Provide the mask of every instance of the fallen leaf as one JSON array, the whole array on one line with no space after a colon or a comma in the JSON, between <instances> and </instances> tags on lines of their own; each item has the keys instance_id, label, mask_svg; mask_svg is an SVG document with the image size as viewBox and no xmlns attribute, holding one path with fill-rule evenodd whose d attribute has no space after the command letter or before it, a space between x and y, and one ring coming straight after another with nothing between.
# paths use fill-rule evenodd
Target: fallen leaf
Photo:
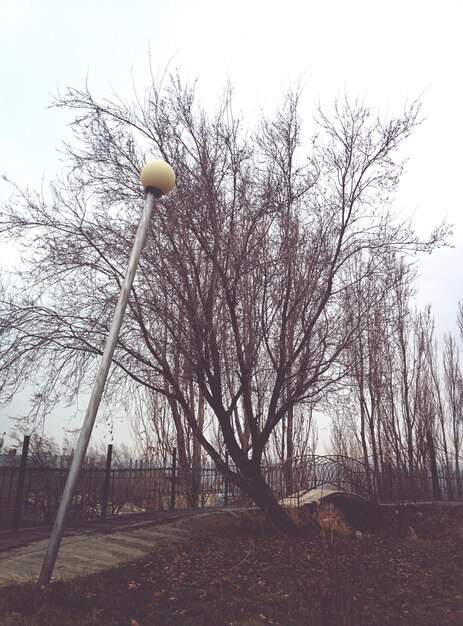
<instances>
[{"instance_id":1,"label":"fallen leaf","mask_svg":"<svg viewBox=\"0 0 463 626\"><path fill-rule=\"evenodd\" d=\"M130 590L139 588L140 584L134 581L130 581L127 584L129 590L130 588Z\"/></svg>"},{"instance_id":2,"label":"fallen leaf","mask_svg":"<svg viewBox=\"0 0 463 626\"><path fill-rule=\"evenodd\" d=\"M131 617L130 626L140 626L138 621L136 619L132 618Z\"/></svg>"}]
</instances>

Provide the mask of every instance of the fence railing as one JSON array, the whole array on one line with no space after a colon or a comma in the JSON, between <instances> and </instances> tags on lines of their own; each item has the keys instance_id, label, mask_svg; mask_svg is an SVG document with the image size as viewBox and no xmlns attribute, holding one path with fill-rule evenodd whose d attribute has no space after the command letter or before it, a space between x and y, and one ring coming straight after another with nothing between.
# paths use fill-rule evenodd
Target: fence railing
<instances>
[{"instance_id":1,"label":"fence railing","mask_svg":"<svg viewBox=\"0 0 463 626\"><path fill-rule=\"evenodd\" d=\"M280 499L295 496L289 500L299 502L304 493L312 489L341 489L380 502L430 502L440 500L463 500L463 481L461 475L455 471L450 471L445 476L442 467L434 478L430 469L416 468L412 474L406 471L396 469L389 465L384 465L378 473L372 467L368 467L361 461L346 457L331 455L322 456L311 455L289 460L272 467L263 468L263 473L276 496Z\"/></svg>"},{"instance_id":2,"label":"fence railing","mask_svg":"<svg viewBox=\"0 0 463 626\"><path fill-rule=\"evenodd\" d=\"M159 464L137 461L124 468L111 468L112 446L108 446L108 454L105 466L97 467L86 465L82 468L69 515L70 520L88 520L129 513L175 509L251 504L250 499L240 492L238 488L222 477L211 463L207 463L195 472L188 468L182 468L177 465L175 452L169 464ZM18 464L18 459L9 457L0 461L0 530L15 530L20 527L53 522L56 515L69 471L69 463L55 460L38 465L33 462ZM25 457L27 461L27 444L26 440Z\"/></svg>"},{"instance_id":3,"label":"fence railing","mask_svg":"<svg viewBox=\"0 0 463 626\"><path fill-rule=\"evenodd\" d=\"M129 513L175 509L253 504L250 498L222 476L210 462L195 471L178 466L175 452L169 464L135 462L124 468L111 467L112 446L108 446L106 464L99 467L85 465L82 469L70 513L70 520L94 519ZM366 477L361 464L352 459L337 457L309 457L281 464L271 465L262 468L263 475L278 499L322 486L329 486L373 497L382 502L431 501L434 495L431 475L425 471L414 473L413 480L406 474L389 470L372 479ZM21 459L6 459L7 463L0 463L0 529L15 530L20 527L53 522L69 471L69 463L52 461L39 465L28 459L28 441L25 437ZM456 499L462 499L461 482L454 476L449 477L439 476L441 499L449 499L449 494Z\"/></svg>"}]
</instances>

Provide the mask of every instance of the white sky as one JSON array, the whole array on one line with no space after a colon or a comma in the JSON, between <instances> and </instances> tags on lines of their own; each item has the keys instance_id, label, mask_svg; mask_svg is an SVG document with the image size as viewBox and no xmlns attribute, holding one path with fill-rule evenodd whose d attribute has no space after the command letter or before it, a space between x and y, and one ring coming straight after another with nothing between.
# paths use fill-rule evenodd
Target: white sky
<instances>
[{"instance_id":1,"label":"white sky","mask_svg":"<svg viewBox=\"0 0 463 626\"><path fill-rule=\"evenodd\" d=\"M462 118L463 2L459 0L237 0L228 3L220 0L94 0L64 1L52 0L0 0L0 174L35 188L58 174L61 168L57 151L68 132L65 125L71 119L65 111L48 108L54 96L68 87L83 88L87 80L92 93L100 97L110 97L115 93L131 99L133 79L140 92L149 81L149 55L154 72L179 69L183 77L197 78L205 106L213 107L229 77L235 87L238 106L248 112L275 104L286 87L303 75L308 119L313 104L330 103L336 95L349 94L383 110L397 112L422 93L425 121L405 147L410 159L396 206L405 215L412 214L421 234L445 217L454 224L453 249L440 250L422 259L418 299L420 306L429 302L433 306L439 335L450 328L454 332L457 301L463 298L462 280L463 248L462 175L463 123ZM9 428L8 415L14 414L14 407L0 413L0 433ZM9 188L0 180L0 201L8 198ZM10 257L0 250L0 264Z\"/></svg>"}]
</instances>

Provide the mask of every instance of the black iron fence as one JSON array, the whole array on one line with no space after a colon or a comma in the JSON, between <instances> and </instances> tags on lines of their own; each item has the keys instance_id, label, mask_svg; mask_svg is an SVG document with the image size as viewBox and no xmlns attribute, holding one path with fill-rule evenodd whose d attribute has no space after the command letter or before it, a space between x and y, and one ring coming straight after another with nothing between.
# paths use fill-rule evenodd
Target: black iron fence
<instances>
[{"instance_id":1,"label":"black iron fence","mask_svg":"<svg viewBox=\"0 0 463 626\"><path fill-rule=\"evenodd\" d=\"M139 461L129 463L128 467L116 468L111 466L112 446L108 446L106 464L96 467L88 463L82 469L70 513L70 519L77 520L103 518L121 514L174 509L236 505L251 505L252 501L234 485L220 475L213 464L205 463L196 471L178 466L175 450L171 459L161 464ZM361 462L343 457L325 456L310 456L264 467L263 475L279 500L294 494L299 501L299 495L316 488L335 488L353 492L385 502L432 501L435 497L431 474L425 471L417 472L411 477L405 473L386 469L380 476L373 476ZM0 529L15 530L20 527L53 522L69 471L70 459L66 457L43 459L38 463L28 457L28 439L26 436L21 457L0 457ZM454 476L439 476L439 498L444 499L462 499L461 482Z\"/></svg>"},{"instance_id":2,"label":"black iron fence","mask_svg":"<svg viewBox=\"0 0 463 626\"><path fill-rule=\"evenodd\" d=\"M459 473L450 471L446 476L441 468L433 477L431 470L415 468L412 474L404 469L399 470L387 464L375 471L373 467L367 467L363 461L337 455L310 455L288 460L273 467L263 468L263 472L273 491L279 499L286 498L286 503L300 503L306 492L315 489L323 490L337 489L353 493L380 502L430 502L438 500L463 500L463 482Z\"/></svg>"},{"instance_id":3,"label":"black iron fence","mask_svg":"<svg viewBox=\"0 0 463 626\"><path fill-rule=\"evenodd\" d=\"M82 468L69 515L70 520L98 519L120 514L177 509L251 504L249 498L220 475L212 463L205 463L197 472L177 466L176 450L168 463L158 464L154 462L131 461L127 467L115 468L111 466L112 446L108 446L106 465L96 467L87 462ZM10 529L52 522L57 512L70 467L70 459L66 457L53 457L41 460L40 465L32 459L27 459L28 439L26 436L21 459L4 455L0 459L0 530Z\"/></svg>"}]
</instances>

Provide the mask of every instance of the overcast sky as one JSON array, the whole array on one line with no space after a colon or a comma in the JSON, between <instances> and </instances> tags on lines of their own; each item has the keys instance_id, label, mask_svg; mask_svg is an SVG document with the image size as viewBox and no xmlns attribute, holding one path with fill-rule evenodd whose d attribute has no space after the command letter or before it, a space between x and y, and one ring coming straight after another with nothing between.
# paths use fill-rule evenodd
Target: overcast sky
<instances>
[{"instance_id":1,"label":"overcast sky","mask_svg":"<svg viewBox=\"0 0 463 626\"><path fill-rule=\"evenodd\" d=\"M71 119L65 111L49 108L54 96L70 87L82 88L87 82L94 95L111 98L115 93L129 100L133 93L133 82L140 92L150 81L149 61L155 74L178 69L184 77L197 78L204 105L213 109L228 78L235 88L237 106L246 114L275 105L288 85L303 76L307 118L318 103L330 104L336 96L346 94L364 99L367 104L398 113L416 97L422 96L424 122L407 144L405 152L410 159L395 206L404 215L411 215L421 234L446 217L454 224L453 249L440 250L420 260L418 304L431 303L436 317L438 336L448 329L455 331L456 305L463 296L463 214L461 186L463 165L462 67L463 53L463 2L459 0L279 0L236 0L230 3L217 0L95 0L63 1L41 0L0 0L0 173L21 184L36 188L60 173L59 150L61 140L69 135L66 125ZM0 413L0 431L7 430L12 409ZM7 184L0 180L0 201L10 194ZM0 263L6 268L7 255L0 250Z\"/></svg>"}]
</instances>

